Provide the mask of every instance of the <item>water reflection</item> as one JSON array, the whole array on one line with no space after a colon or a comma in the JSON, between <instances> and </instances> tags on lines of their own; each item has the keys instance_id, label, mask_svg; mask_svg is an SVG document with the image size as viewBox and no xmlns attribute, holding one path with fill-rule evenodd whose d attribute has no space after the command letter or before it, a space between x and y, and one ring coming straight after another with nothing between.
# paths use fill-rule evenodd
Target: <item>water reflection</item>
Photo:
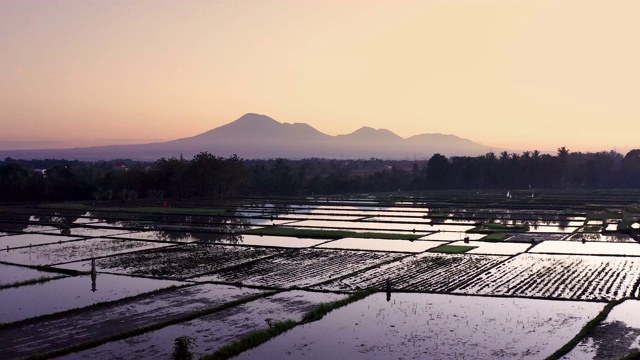
<instances>
[{"instance_id":1,"label":"water reflection","mask_svg":"<svg viewBox=\"0 0 640 360\"><path fill-rule=\"evenodd\" d=\"M577 218L569 216L564 211L540 210L517 210L500 208L496 209L490 209L450 207L432 207L429 216L434 224L442 223L458 219L461 221L472 221L476 222L489 221L506 224L517 225L527 225L534 229L540 226L556 226L559 232L564 232L569 227L578 226L582 225L582 221L577 221Z\"/></svg>"},{"instance_id":2,"label":"water reflection","mask_svg":"<svg viewBox=\"0 0 640 360\"><path fill-rule=\"evenodd\" d=\"M386 279L386 300L388 303L391 299L391 284L389 279Z\"/></svg>"},{"instance_id":3,"label":"water reflection","mask_svg":"<svg viewBox=\"0 0 640 360\"><path fill-rule=\"evenodd\" d=\"M230 231L226 233L200 232L180 231L173 231L161 230L156 232L158 239L163 241L172 242L192 242L215 243L219 243L238 244L242 243L242 236L239 232L250 227L239 225L226 230Z\"/></svg>"},{"instance_id":4,"label":"water reflection","mask_svg":"<svg viewBox=\"0 0 640 360\"><path fill-rule=\"evenodd\" d=\"M235 216L235 211L227 211L225 216L176 215L138 214L129 214L127 220L115 220L105 219L107 224L115 224L127 228L134 228L154 231L158 240L172 242L179 242L192 241L212 243L222 243L237 244L242 242L241 232L250 229L251 225L248 218Z\"/></svg>"},{"instance_id":5,"label":"water reflection","mask_svg":"<svg viewBox=\"0 0 640 360\"><path fill-rule=\"evenodd\" d=\"M96 267L95 258L92 258L91 261L91 278L92 282L91 291L93 292L97 291L96 281L97 279L97 272Z\"/></svg>"}]
</instances>

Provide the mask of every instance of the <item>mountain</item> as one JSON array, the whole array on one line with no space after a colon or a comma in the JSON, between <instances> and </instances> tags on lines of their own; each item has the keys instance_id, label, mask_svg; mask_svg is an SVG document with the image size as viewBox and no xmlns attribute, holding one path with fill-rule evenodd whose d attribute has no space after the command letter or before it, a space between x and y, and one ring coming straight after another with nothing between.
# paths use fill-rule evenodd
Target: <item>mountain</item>
<instances>
[{"instance_id":1,"label":"mountain","mask_svg":"<svg viewBox=\"0 0 640 360\"><path fill-rule=\"evenodd\" d=\"M349 134L334 136L327 135L304 123L281 123L267 116L249 113L230 123L194 136L170 141L147 144L105 146L65 149L35 150L0 150L0 158L33 159L56 158L87 160L121 159L150 160L183 156L188 159L201 152L206 151L217 156L227 157L235 154L242 158L287 158L296 159L313 157L334 158L370 158L395 159L430 158L435 152L448 156L472 156L484 154L490 151L499 151L453 135L435 134L421 134L405 139L388 130L363 127Z\"/></svg>"}]
</instances>

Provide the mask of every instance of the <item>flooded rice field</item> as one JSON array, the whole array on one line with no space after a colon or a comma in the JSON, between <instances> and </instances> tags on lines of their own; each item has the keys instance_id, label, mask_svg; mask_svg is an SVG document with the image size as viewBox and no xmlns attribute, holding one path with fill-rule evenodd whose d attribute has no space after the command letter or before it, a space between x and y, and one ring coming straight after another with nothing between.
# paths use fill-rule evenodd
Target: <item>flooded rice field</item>
<instances>
[{"instance_id":1,"label":"flooded rice field","mask_svg":"<svg viewBox=\"0 0 640 360\"><path fill-rule=\"evenodd\" d=\"M217 271L245 263L250 263L255 260L276 254L283 250L270 248L200 244L186 244L188 245L170 246L149 251L139 251L101 258L96 260L96 266L99 271L139 276L158 277L166 277L178 279L192 277ZM76 270L90 271L92 263L85 261L62 265L61 267Z\"/></svg>"},{"instance_id":2,"label":"flooded rice field","mask_svg":"<svg viewBox=\"0 0 640 360\"><path fill-rule=\"evenodd\" d=\"M629 242L622 243L610 242L582 242L550 241L544 241L531 249L530 252L535 253L577 254L602 255L640 256L640 244L636 242L633 243Z\"/></svg>"},{"instance_id":3,"label":"flooded rice field","mask_svg":"<svg viewBox=\"0 0 640 360\"><path fill-rule=\"evenodd\" d=\"M49 279L54 277L63 276L63 275L55 273L42 271L26 267L4 264L0 263L0 286L8 286L12 284L41 279Z\"/></svg>"},{"instance_id":4,"label":"flooded rice field","mask_svg":"<svg viewBox=\"0 0 640 360\"><path fill-rule=\"evenodd\" d=\"M25 247L14 249L0 251L0 261L16 264L31 265L49 265L82 260L89 260L93 258L131 252L141 250L168 246L168 244L153 242L93 238L76 241L72 241L29 247Z\"/></svg>"},{"instance_id":5,"label":"flooded rice field","mask_svg":"<svg viewBox=\"0 0 640 360\"><path fill-rule=\"evenodd\" d=\"M640 285L640 234L637 225L640 207L599 207L594 194L561 195L562 208L553 194L532 199L498 201L494 197L471 193L448 198L405 195L357 198L280 198L235 200L231 202L179 203L168 209L145 203L57 204L0 207L0 344L4 358L124 359L171 358L176 338L189 337L195 356L209 355L255 331L272 332L283 321L295 327L259 346L241 353L239 358L349 358L353 359L426 358L546 358L566 344L611 301L620 300L603 322L599 322L561 356L568 359L623 357L640 347L639 289ZM310 316L317 309L333 309L323 317Z\"/></svg>"},{"instance_id":6,"label":"flooded rice field","mask_svg":"<svg viewBox=\"0 0 640 360\"><path fill-rule=\"evenodd\" d=\"M12 249L19 248L37 246L35 245L53 244L71 241L83 240L86 238L80 237L64 236L52 234L51 235L39 234L16 234L0 237L0 250L4 250L8 253Z\"/></svg>"},{"instance_id":7,"label":"flooded rice field","mask_svg":"<svg viewBox=\"0 0 640 360\"><path fill-rule=\"evenodd\" d=\"M99 274L93 278L89 275L68 277L52 280L44 283L4 289L0 291L0 303L4 305L0 309L0 323L7 323L43 315L84 307L102 302L112 301L180 284L174 281L155 279L129 277L107 274Z\"/></svg>"},{"instance_id":8,"label":"flooded rice field","mask_svg":"<svg viewBox=\"0 0 640 360\"><path fill-rule=\"evenodd\" d=\"M396 261L326 283L316 287L325 290L341 290L354 291L368 288L385 289L388 279L392 288L405 291L428 291L433 292L438 291L447 292L452 290L493 266L507 260L507 257L499 256L468 256L460 254L443 254L426 252L418 255L408 256L400 260Z\"/></svg>"},{"instance_id":9,"label":"flooded rice field","mask_svg":"<svg viewBox=\"0 0 640 360\"><path fill-rule=\"evenodd\" d=\"M65 359L170 359L173 351L173 343L174 339L185 334L190 334L194 341L193 353L197 356L205 355L213 352L220 347L234 341L239 336L247 335L254 330L267 326L271 323L286 320L301 320L305 313L320 304L339 300L347 296L343 294L321 293L295 290L285 292L262 298L207 316L173 325L154 331L122 340L112 342L87 350L61 357Z\"/></svg>"},{"instance_id":10,"label":"flooded rice field","mask_svg":"<svg viewBox=\"0 0 640 360\"><path fill-rule=\"evenodd\" d=\"M606 319L595 328L568 354L562 359L618 359L623 358L632 351L640 351L640 301L636 300L627 300L614 308L608 315Z\"/></svg>"},{"instance_id":11,"label":"flooded rice field","mask_svg":"<svg viewBox=\"0 0 640 360\"><path fill-rule=\"evenodd\" d=\"M9 358L20 358L36 352L43 353L84 342L92 341L149 326L172 319L178 319L184 314L219 306L231 301L262 293L260 290L222 285L202 284L195 286L189 286L152 293L144 297L128 297L116 303L109 303L95 306L88 311L77 311L70 313L53 313L42 321L23 322L2 331L4 336L0 338L0 347Z\"/></svg>"},{"instance_id":12,"label":"flooded rice field","mask_svg":"<svg viewBox=\"0 0 640 360\"><path fill-rule=\"evenodd\" d=\"M318 249L293 249L258 261L243 264L236 267L224 269L214 274L201 277L191 278L195 281L210 281L234 283L238 282L245 285L268 286L279 288L298 287L307 287L339 277L404 256L400 253L384 252Z\"/></svg>"},{"instance_id":13,"label":"flooded rice field","mask_svg":"<svg viewBox=\"0 0 640 360\"><path fill-rule=\"evenodd\" d=\"M334 311L321 321L303 325L239 356L238 359L407 359L460 359L464 358L483 359L543 359L572 338L588 320L602 310L603 304L579 302L549 302L540 300L522 299L463 297L440 294L420 294L394 293L388 302L384 294L378 293Z\"/></svg>"},{"instance_id":14,"label":"flooded rice field","mask_svg":"<svg viewBox=\"0 0 640 360\"><path fill-rule=\"evenodd\" d=\"M636 297L640 278L640 257L610 257L600 256L532 254L525 253L516 256L488 271L481 274L455 291L470 294L481 294L568 299L601 300L621 299L627 297Z\"/></svg>"}]
</instances>

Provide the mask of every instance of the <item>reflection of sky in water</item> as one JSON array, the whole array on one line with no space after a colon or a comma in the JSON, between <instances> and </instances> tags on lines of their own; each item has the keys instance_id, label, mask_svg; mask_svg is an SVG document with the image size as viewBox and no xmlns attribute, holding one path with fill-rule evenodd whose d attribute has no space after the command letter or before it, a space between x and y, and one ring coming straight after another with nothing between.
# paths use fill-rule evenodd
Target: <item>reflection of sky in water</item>
<instances>
[{"instance_id":1,"label":"reflection of sky in water","mask_svg":"<svg viewBox=\"0 0 640 360\"><path fill-rule=\"evenodd\" d=\"M4 264L0 264L0 285L6 285L29 280L36 279L43 277L54 277L61 276L61 274L48 272L39 271L34 269L18 266Z\"/></svg>"},{"instance_id":2,"label":"reflection of sky in water","mask_svg":"<svg viewBox=\"0 0 640 360\"><path fill-rule=\"evenodd\" d=\"M577 230L579 228L575 227L568 227L548 226L530 226L528 232L539 233L571 233Z\"/></svg>"},{"instance_id":3,"label":"reflection of sky in water","mask_svg":"<svg viewBox=\"0 0 640 360\"><path fill-rule=\"evenodd\" d=\"M275 236L245 235L241 235L239 239L238 244L254 246L267 246L291 248L304 248L314 246L329 241L326 239L319 239L301 238L282 236Z\"/></svg>"},{"instance_id":4,"label":"reflection of sky in water","mask_svg":"<svg viewBox=\"0 0 640 360\"><path fill-rule=\"evenodd\" d=\"M128 339L112 342L81 352L76 355L70 355L61 359L83 358L88 359L148 359L152 357L156 359L170 359L172 355L174 339L188 333L195 341L192 351L196 357L212 353L220 347L235 341L240 337L255 330L268 327L267 321L275 322L289 319L299 321L307 311L320 304L339 300L347 296L339 294L307 292L303 291L289 291L259 299L218 313L167 327Z\"/></svg>"},{"instance_id":5,"label":"reflection of sky in water","mask_svg":"<svg viewBox=\"0 0 640 360\"><path fill-rule=\"evenodd\" d=\"M355 215L334 215L312 214L279 214L276 219L285 220L308 220L306 219L313 220L331 220L354 221L363 219L362 215L353 216Z\"/></svg>"},{"instance_id":6,"label":"reflection of sky in water","mask_svg":"<svg viewBox=\"0 0 640 360\"><path fill-rule=\"evenodd\" d=\"M579 254L604 255L629 255L640 256L640 244L636 243L617 243L595 242L589 242L583 243L575 241L544 241L530 250L530 252L537 253Z\"/></svg>"},{"instance_id":7,"label":"reflection of sky in water","mask_svg":"<svg viewBox=\"0 0 640 360\"><path fill-rule=\"evenodd\" d=\"M97 292L92 291L92 280L89 275L63 278L40 284L15 288L10 288L0 291L0 301L3 305L0 309L0 322L12 322L32 317L76 308L135 295L181 283L176 281L147 279L105 274L98 274L96 281Z\"/></svg>"},{"instance_id":8,"label":"reflection of sky in water","mask_svg":"<svg viewBox=\"0 0 640 360\"><path fill-rule=\"evenodd\" d=\"M574 360L602 358L623 358L633 350L638 351L640 348L640 301L630 299L620 304L615 306L604 321L577 345L570 353L563 357L563 359L570 360Z\"/></svg>"},{"instance_id":9,"label":"reflection of sky in water","mask_svg":"<svg viewBox=\"0 0 640 360\"><path fill-rule=\"evenodd\" d=\"M374 216L366 218L362 220L368 222L370 221L386 223L390 222L391 223L397 222L402 223L430 223L432 219L419 217L414 217L388 216Z\"/></svg>"},{"instance_id":10,"label":"reflection of sky in water","mask_svg":"<svg viewBox=\"0 0 640 360\"><path fill-rule=\"evenodd\" d=\"M0 238L0 250L6 250L7 246L10 248L23 247L32 245L53 244L63 242L83 240L83 238L78 237L74 237L55 235L33 234L22 234L18 235L15 235L3 237Z\"/></svg>"},{"instance_id":11,"label":"reflection of sky in water","mask_svg":"<svg viewBox=\"0 0 640 360\"><path fill-rule=\"evenodd\" d=\"M635 328L640 329L640 300L635 300L629 299L621 304L614 307L607 317L605 321L608 322L615 321L619 321L623 322L629 326Z\"/></svg>"},{"instance_id":12,"label":"reflection of sky in water","mask_svg":"<svg viewBox=\"0 0 640 360\"><path fill-rule=\"evenodd\" d=\"M584 324L601 310L604 304L579 302L534 300L428 294L391 293L391 300L387 303L384 293L376 293L362 300L333 311L319 321L300 326L258 347L241 354L238 359L381 359L413 358L428 359L463 358L486 359L499 358L540 359L550 355L574 336Z\"/></svg>"},{"instance_id":13,"label":"reflection of sky in water","mask_svg":"<svg viewBox=\"0 0 640 360\"><path fill-rule=\"evenodd\" d=\"M47 265L104 256L139 250L168 246L168 244L152 242L108 239L88 239L79 241L65 242L58 244L43 245L26 248L12 249L8 251L0 251L0 260L12 263L30 265Z\"/></svg>"},{"instance_id":14,"label":"reflection of sky in water","mask_svg":"<svg viewBox=\"0 0 640 360\"><path fill-rule=\"evenodd\" d=\"M329 228L336 229L343 229L347 230L354 229L391 230L397 231L410 232L416 231L417 232L448 231L452 231L463 232L473 228L473 226L458 225L428 224L414 224L392 223L364 222L332 221L310 220L305 220L293 223L290 225L297 227Z\"/></svg>"}]
</instances>

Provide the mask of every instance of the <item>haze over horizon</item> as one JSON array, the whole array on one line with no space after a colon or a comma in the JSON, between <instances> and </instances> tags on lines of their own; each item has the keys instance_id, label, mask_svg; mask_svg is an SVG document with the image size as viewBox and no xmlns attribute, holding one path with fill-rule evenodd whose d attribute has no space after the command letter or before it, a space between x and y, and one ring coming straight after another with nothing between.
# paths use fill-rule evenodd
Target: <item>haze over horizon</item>
<instances>
[{"instance_id":1,"label":"haze over horizon","mask_svg":"<svg viewBox=\"0 0 640 360\"><path fill-rule=\"evenodd\" d=\"M635 97L640 91L640 48L633 45L640 30L640 2L578 1L293 1L53 1L12 0L0 2L0 125L0 149L39 149L159 142L197 135L231 122L248 112L267 115L283 123L306 123L329 135L348 134L363 126L387 129L405 138L422 133L452 134L495 148L550 151L564 145L572 151L628 150L640 147L640 104Z\"/></svg>"}]
</instances>

